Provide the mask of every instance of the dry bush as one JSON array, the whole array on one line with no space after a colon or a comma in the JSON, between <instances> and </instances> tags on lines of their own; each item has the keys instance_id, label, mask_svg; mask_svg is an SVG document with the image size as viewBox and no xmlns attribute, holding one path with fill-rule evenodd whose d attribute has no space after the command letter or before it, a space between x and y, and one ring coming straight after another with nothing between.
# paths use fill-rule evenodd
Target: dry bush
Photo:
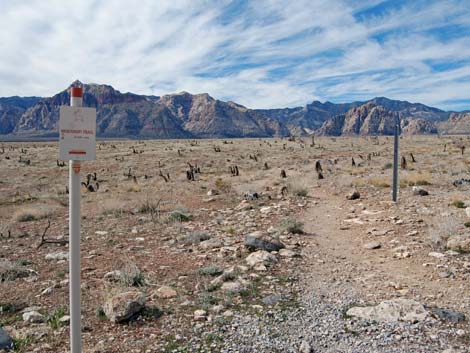
<instances>
[{"instance_id":1,"label":"dry bush","mask_svg":"<svg viewBox=\"0 0 470 353\"><path fill-rule=\"evenodd\" d=\"M217 178L215 182L215 188L219 190L226 193L230 192L232 190L232 186L230 181L225 179L219 178Z\"/></svg>"},{"instance_id":2,"label":"dry bush","mask_svg":"<svg viewBox=\"0 0 470 353\"><path fill-rule=\"evenodd\" d=\"M29 208L22 208L16 211L13 215L13 220L17 222L25 222L38 220L49 217L52 215L52 210L42 207L40 208L42 209L35 208L31 208L27 207Z\"/></svg>"},{"instance_id":3,"label":"dry bush","mask_svg":"<svg viewBox=\"0 0 470 353\"><path fill-rule=\"evenodd\" d=\"M288 189L293 195L301 197L306 197L308 194L308 189L306 183L302 181L297 181L293 182L290 182L287 187L288 187Z\"/></svg>"},{"instance_id":4,"label":"dry bush","mask_svg":"<svg viewBox=\"0 0 470 353\"><path fill-rule=\"evenodd\" d=\"M13 262L6 260L0 260L0 282L9 281L13 281L19 278L28 277L30 273L24 266L17 262Z\"/></svg>"},{"instance_id":5,"label":"dry bush","mask_svg":"<svg viewBox=\"0 0 470 353\"><path fill-rule=\"evenodd\" d=\"M400 185L403 181L404 186L419 186L430 185L431 183L432 178L429 172L411 172L402 178L401 177Z\"/></svg>"},{"instance_id":6,"label":"dry bush","mask_svg":"<svg viewBox=\"0 0 470 353\"><path fill-rule=\"evenodd\" d=\"M390 187L390 178L382 177L373 177L369 179L369 183L375 187L379 187L383 188Z\"/></svg>"}]
</instances>

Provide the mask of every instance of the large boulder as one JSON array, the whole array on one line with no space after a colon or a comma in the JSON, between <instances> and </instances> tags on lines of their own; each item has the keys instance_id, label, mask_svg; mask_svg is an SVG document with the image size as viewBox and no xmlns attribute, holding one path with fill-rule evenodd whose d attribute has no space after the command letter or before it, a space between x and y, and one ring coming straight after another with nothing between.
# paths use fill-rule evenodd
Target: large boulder
<instances>
[{"instance_id":1,"label":"large boulder","mask_svg":"<svg viewBox=\"0 0 470 353\"><path fill-rule=\"evenodd\" d=\"M456 235L452 236L448 239L447 244L446 243L448 249L459 252L470 252L470 234L465 234L461 235Z\"/></svg>"},{"instance_id":2,"label":"large boulder","mask_svg":"<svg viewBox=\"0 0 470 353\"><path fill-rule=\"evenodd\" d=\"M264 233L259 231L256 231L245 236L244 244L247 249L251 251L259 250L263 250L271 252L272 251L278 251L285 247L279 240Z\"/></svg>"},{"instance_id":3,"label":"large boulder","mask_svg":"<svg viewBox=\"0 0 470 353\"><path fill-rule=\"evenodd\" d=\"M412 322L417 322L425 320L429 314L423 305L416 301L399 298L399 299L386 300L376 306L362 307L353 307L348 310L346 315L361 318L368 321L385 322L397 322L401 321Z\"/></svg>"},{"instance_id":4,"label":"large boulder","mask_svg":"<svg viewBox=\"0 0 470 353\"><path fill-rule=\"evenodd\" d=\"M128 320L141 311L144 307L146 298L144 293L136 290L121 293L113 296L107 300L103 308L106 315L111 322L118 323L124 322Z\"/></svg>"}]
</instances>

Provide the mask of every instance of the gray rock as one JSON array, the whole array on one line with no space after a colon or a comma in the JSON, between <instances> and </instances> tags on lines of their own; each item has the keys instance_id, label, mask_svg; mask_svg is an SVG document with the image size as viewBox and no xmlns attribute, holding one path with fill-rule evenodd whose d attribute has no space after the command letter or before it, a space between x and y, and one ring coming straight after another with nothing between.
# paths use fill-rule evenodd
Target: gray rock
<instances>
[{"instance_id":1,"label":"gray rock","mask_svg":"<svg viewBox=\"0 0 470 353\"><path fill-rule=\"evenodd\" d=\"M430 315L423 305L413 300L409 300L400 298L384 301L376 306L362 307L352 307L347 311L347 315L361 318L369 321L384 322L398 322L400 321L415 322L423 321Z\"/></svg>"},{"instance_id":2,"label":"gray rock","mask_svg":"<svg viewBox=\"0 0 470 353\"><path fill-rule=\"evenodd\" d=\"M146 299L145 294L139 291L134 290L118 294L112 297L107 300L104 306L104 310L107 316L111 322L118 323L124 322L128 320L141 311L144 307Z\"/></svg>"},{"instance_id":3,"label":"gray rock","mask_svg":"<svg viewBox=\"0 0 470 353\"><path fill-rule=\"evenodd\" d=\"M280 295L276 294L271 294L273 295L269 295L263 298L262 301L265 305L274 305L281 301L284 298Z\"/></svg>"},{"instance_id":4,"label":"gray rock","mask_svg":"<svg viewBox=\"0 0 470 353\"><path fill-rule=\"evenodd\" d=\"M277 251L286 247L279 240L270 236L259 231L256 231L245 236L244 244L247 249L252 251L256 250Z\"/></svg>"},{"instance_id":5,"label":"gray rock","mask_svg":"<svg viewBox=\"0 0 470 353\"><path fill-rule=\"evenodd\" d=\"M13 341L11 337L1 328L0 329L0 351L2 350L9 351L9 350L13 349Z\"/></svg>"},{"instance_id":6,"label":"gray rock","mask_svg":"<svg viewBox=\"0 0 470 353\"><path fill-rule=\"evenodd\" d=\"M212 238L207 240L202 241L199 245L200 248L207 250L223 247L223 243L219 239L215 238Z\"/></svg>"},{"instance_id":7,"label":"gray rock","mask_svg":"<svg viewBox=\"0 0 470 353\"><path fill-rule=\"evenodd\" d=\"M357 190L353 190L353 191L349 193L346 197L348 200L355 200L360 198L360 194Z\"/></svg>"},{"instance_id":8,"label":"gray rock","mask_svg":"<svg viewBox=\"0 0 470 353\"><path fill-rule=\"evenodd\" d=\"M448 310L435 307L427 309L436 317L444 321L448 321L453 323L457 323L465 321L466 319L465 315L461 313L459 313L449 310Z\"/></svg>"},{"instance_id":9,"label":"gray rock","mask_svg":"<svg viewBox=\"0 0 470 353\"><path fill-rule=\"evenodd\" d=\"M412 190L413 194L413 195L418 196L428 196L429 194L429 192L421 187L417 186L413 186Z\"/></svg>"},{"instance_id":10,"label":"gray rock","mask_svg":"<svg viewBox=\"0 0 470 353\"><path fill-rule=\"evenodd\" d=\"M377 249L381 248L381 244L378 242L372 241L374 242L370 242L364 245L364 248L371 250L373 249Z\"/></svg>"},{"instance_id":11,"label":"gray rock","mask_svg":"<svg viewBox=\"0 0 470 353\"><path fill-rule=\"evenodd\" d=\"M45 321L45 317L43 315L36 311L28 311L30 312L25 312L23 315L23 321L29 323L41 323Z\"/></svg>"}]
</instances>

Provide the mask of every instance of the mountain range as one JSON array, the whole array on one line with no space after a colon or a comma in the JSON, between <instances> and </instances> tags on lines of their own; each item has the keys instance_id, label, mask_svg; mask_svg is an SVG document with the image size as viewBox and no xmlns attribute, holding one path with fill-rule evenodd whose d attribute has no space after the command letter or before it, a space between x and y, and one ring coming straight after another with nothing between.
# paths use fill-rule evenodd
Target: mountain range
<instances>
[{"instance_id":1,"label":"mountain range","mask_svg":"<svg viewBox=\"0 0 470 353\"><path fill-rule=\"evenodd\" d=\"M391 135L394 131L395 120L399 116L401 123L401 133L409 135L416 134L450 133L459 134L470 133L470 112L448 112L418 103L412 103L380 97L368 101L337 104L329 102L322 103L317 100L303 107L272 109L250 109L236 103L217 100L206 94L192 94L185 92L161 96L141 95L130 93L122 93L108 85L94 84L85 84L75 81L70 86L82 85L84 89L84 106L97 108L97 137L118 138L219 138L323 135L339 136L344 135ZM32 97L14 97L0 98L0 135L22 137L58 137L59 106L69 104L69 87L50 98Z\"/></svg>"}]
</instances>

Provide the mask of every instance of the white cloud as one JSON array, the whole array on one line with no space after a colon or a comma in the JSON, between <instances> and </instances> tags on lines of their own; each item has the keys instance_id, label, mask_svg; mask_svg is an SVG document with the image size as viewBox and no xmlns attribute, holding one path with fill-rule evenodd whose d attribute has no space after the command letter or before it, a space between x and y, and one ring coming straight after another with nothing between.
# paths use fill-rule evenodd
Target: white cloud
<instances>
[{"instance_id":1,"label":"white cloud","mask_svg":"<svg viewBox=\"0 0 470 353\"><path fill-rule=\"evenodd\" d=\"M82 0L78 1L42 0L22 1L4 0L0 4L0 96L17 95L51 95L63 89L77 78L85 82L107 83L122 91L160 95L185 90L191 92L207 92L217 98L235 101L248 107L261 108L301 105L314 99L343 101L350 98L365 99L375 96L387 96L451 108L453 99L463 108L470 86L469 72L465 67L449 67L438 73L431 67L431 61L442 63L470 62L469 34L470 10L468 2L456 0L427 2L427 6L418 9L415 1L410 1L407 5L359 20L353 14L376 4L380 1L305 0L291 1L270 0L250 1L230 14L231 1L177 0L169 1L139 1L132 5L125 0L105 1ZM464 26L468 30L459 36L438 38L429 30L450 25Z\"/></svg>"}]
</instances>

